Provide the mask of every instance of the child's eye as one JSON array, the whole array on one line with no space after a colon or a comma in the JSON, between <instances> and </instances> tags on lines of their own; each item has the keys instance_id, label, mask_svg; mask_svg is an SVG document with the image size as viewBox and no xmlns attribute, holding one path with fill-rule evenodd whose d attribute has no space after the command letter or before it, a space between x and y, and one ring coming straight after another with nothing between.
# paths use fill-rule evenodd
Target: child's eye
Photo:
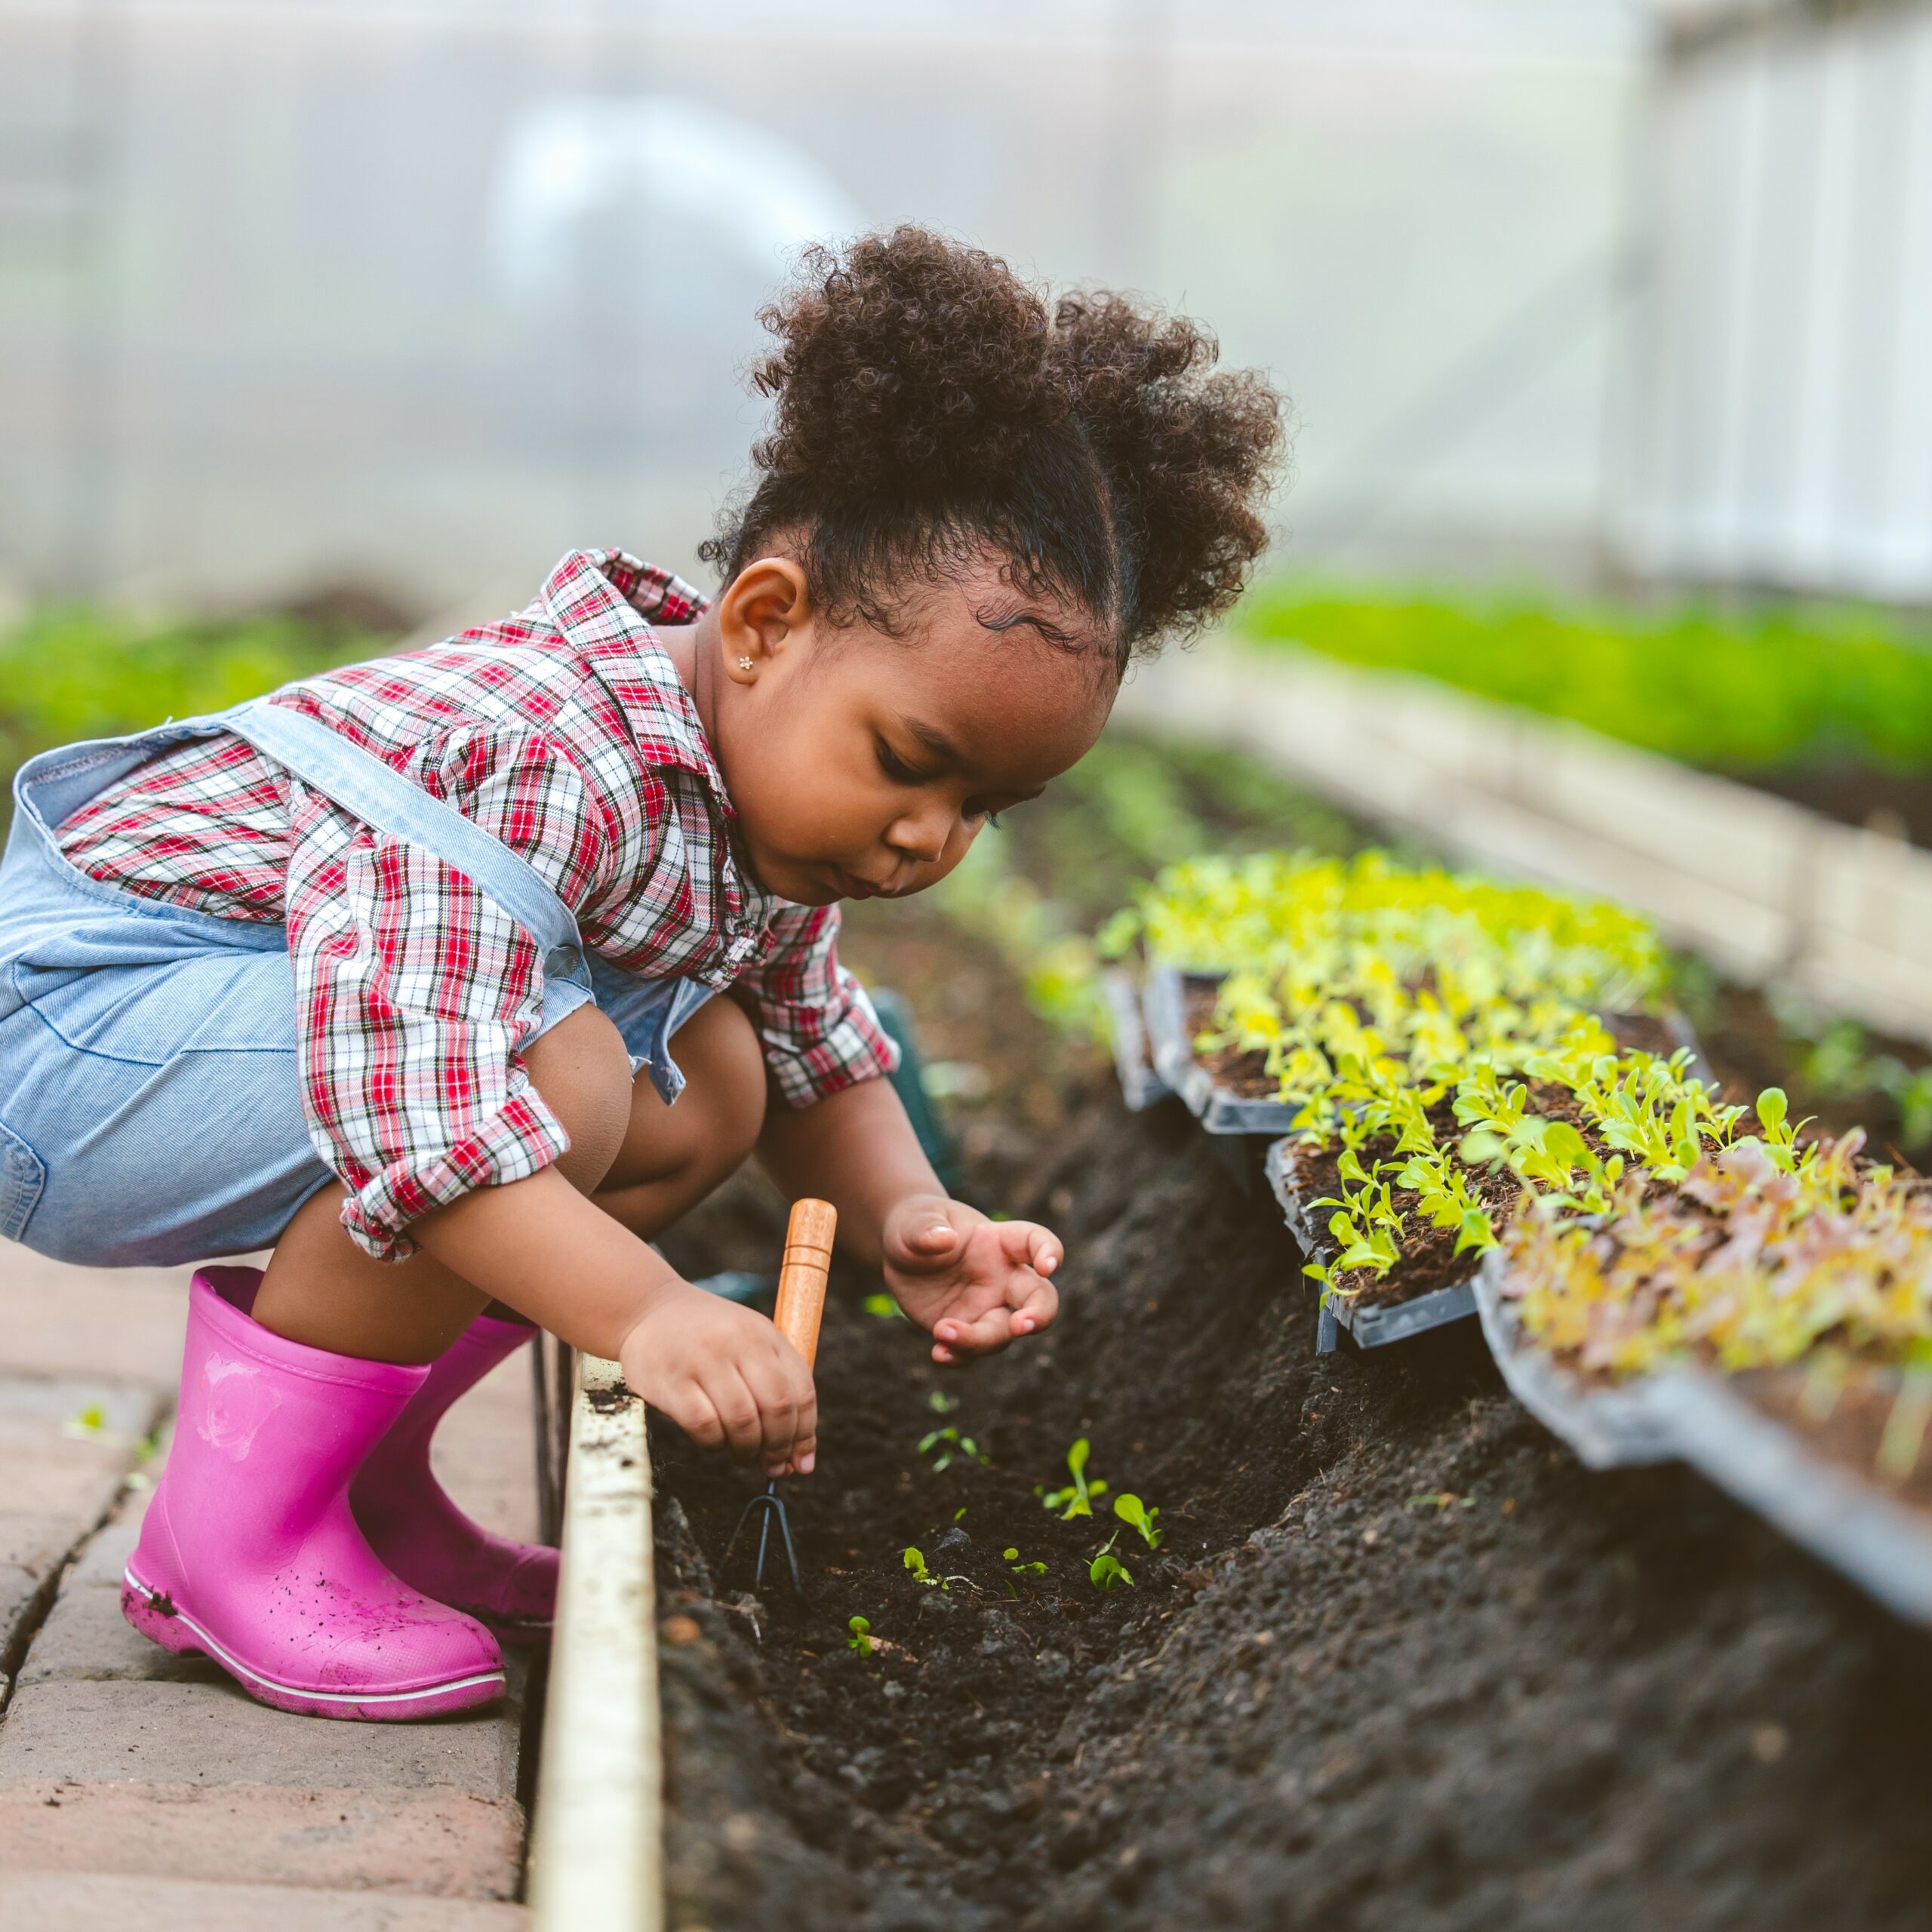
<instances>
[{"instance_id":1,"label":"child's eye","mask_svg":"<svg viewBox=\"0 0 1932 1932\"><path fill-rule=\"evenodd\" d=\"M902 786L915 786L924 782L921 776L898 756L888 743L882 740L877 741L877 759L883 775L891 783Z\"/></svg>"}]
</instances>

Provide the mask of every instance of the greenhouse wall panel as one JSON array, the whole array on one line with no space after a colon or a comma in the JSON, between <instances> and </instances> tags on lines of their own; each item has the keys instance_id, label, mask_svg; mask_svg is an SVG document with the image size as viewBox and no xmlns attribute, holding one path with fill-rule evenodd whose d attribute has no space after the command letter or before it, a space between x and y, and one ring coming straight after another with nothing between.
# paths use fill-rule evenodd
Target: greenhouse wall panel
<instances>
[{"instance_id":1,"label":"greenhouse wall panel","mask_svg":"<svg viewBox=\"0 0 1932 1932\"><path fill-rule=\"evenodd\" d=\"M1656 574L1921 601L1932 598L1932 5L1915 4L1857 11L1829 23L1770 26L1666 61L1659 84L1653 164L1651 275L1638 315L1638 416L1623 534L1631 562Z\"/></svg>"}]
</instances>

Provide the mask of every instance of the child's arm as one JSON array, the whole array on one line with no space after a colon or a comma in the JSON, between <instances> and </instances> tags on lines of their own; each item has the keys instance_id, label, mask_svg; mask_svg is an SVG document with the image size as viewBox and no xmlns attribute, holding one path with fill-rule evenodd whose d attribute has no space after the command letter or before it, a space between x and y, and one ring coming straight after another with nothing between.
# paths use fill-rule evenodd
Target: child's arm
<instances>
[{"instance_id":1,"label":"child's arm","mask_svg":"<svg viewBox=\"0 0 1932 1932\"><path fill-rule=\"evenodd\" d=\"M821 1197L838 1208L840 1244L866 1266L878 1266L906 1311L934 1334L934 1358L942 1362L997 1352L1016 1337L1045 1329L1056 1317L1058 1296L1049 1278L1062 1261L1061 1244L1050 1231L1031 1223L995 1222L969 1205L949 1198L924 1155L898 1097L886 1080L875 1078L841 1090L798 1110L774 1094L758 1147L761 1161L788 1195Z\"/></svg>"},{"instance_id":2,"label":"child's arm","mask_svg":"<svg viewBox=\"0 0 1932 1932\"><path fill-rule=\"evenodd\" d=\"M815 1460L816 1397L810 1370L770 1321L687 1283L651 1247L549 1168L514 1183L479 1189L425 1218L411 1230L426 1251L465 1280L577 1347L620 1363L629 1387L700 1441L759 1462L768 1474L809 1473Z\"/></svg>"}]
</instances>

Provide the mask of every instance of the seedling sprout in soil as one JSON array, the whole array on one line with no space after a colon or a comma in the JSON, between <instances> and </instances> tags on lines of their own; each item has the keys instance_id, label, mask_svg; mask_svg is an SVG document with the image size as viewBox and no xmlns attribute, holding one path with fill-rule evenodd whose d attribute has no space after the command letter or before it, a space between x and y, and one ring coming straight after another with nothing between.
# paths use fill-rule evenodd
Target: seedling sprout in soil
<instances>
[{"instance_id":1,"label":"seedling sprout in soil","mask_svg":"<svg viewBox=\"0 0 1932 1932\"><path fill-rule=\"evenodd\" d=\"M917 1453L923 1457L935 1451L931 1466L934 1473L941 1473L958 1460L984 1465L988 1460L973 1438L963 1435L955 1426L949 1426L929 1432L918 1441Z\"/></svg>"},{"instance_id":2,"label":"seedling sprout in soil","mask_svg":"<svg viewBox=\"0 0 1932 1932\"><path fill-rule=\"evenodd\" d=\"M1035 1490L1046 1509L1060 1512L1062 1520L1092 1516L1091 1500L1106 1493L1108 1484L1103 1481L1088 1481L1084 1473L1091 1454L1091 1441L1084 1437L1076 1439L1067 1451L1066 1462L1073 1481L1069 1487L1054 1491Z\"/></svg>"},{"instance_id":3,"label":"seedling sprout in soil","mask_svg":"<svg viewBox=\"0 0 1932 1932\"><path fill-rule=\"evenodd\" d=\"M1158 1549L1164 1539L1164 1533L1156 1527L1160 1509L1144 1506L1140 1498L1131 1493L1123 1493L1115 1498L1112 1507L1116 1517L1134 1529L1149 1549Z\"/></svg>"}]
</instances>

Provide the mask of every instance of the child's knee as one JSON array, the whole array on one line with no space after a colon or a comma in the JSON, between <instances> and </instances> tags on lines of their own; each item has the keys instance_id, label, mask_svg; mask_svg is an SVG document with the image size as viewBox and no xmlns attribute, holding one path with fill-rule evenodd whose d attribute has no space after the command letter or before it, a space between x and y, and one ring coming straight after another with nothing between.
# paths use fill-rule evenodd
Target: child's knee
<instances>
[{"instance_id":1,"label":"child's knee","mask_svg":"<svg viewBox=\"0 0 1932 1932\"><path fill-rule=\"evenodd\" d=\"M628 1129L632 1090L631 1061L623 1039L608 1017L592 1006L580 1007L529 1044L523 1057L539 1094L569 1134L571 1146L557 1163L559 1170L577 1188L588 1193L597 1187L617 1158Z\"/></svg>"}]
</instances>

